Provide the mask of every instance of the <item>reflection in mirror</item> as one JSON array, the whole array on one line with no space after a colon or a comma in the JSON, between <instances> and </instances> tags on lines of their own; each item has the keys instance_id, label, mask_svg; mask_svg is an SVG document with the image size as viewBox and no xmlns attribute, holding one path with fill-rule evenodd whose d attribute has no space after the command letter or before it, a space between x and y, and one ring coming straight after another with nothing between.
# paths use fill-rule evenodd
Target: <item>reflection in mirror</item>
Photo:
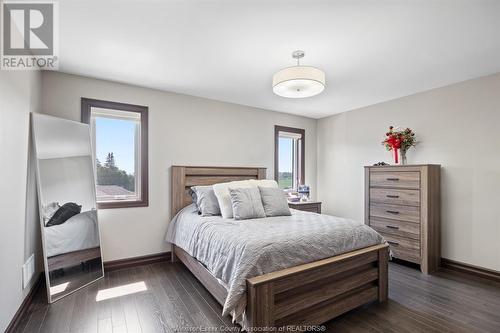
<instances>
[{"instance_id":1,"label":"reflection in mirror","mask_svg":"<svg viewBox=\"0 0 500 333\"><path fill-rule=\"evenodd\" d=\"M37 165L37 184L46 276L49 302L52 302L102 277L103 273L95 194L95 183L90 138L89 125L39 114L32 114L32 129Z\"/></svg>"}]
</instances>

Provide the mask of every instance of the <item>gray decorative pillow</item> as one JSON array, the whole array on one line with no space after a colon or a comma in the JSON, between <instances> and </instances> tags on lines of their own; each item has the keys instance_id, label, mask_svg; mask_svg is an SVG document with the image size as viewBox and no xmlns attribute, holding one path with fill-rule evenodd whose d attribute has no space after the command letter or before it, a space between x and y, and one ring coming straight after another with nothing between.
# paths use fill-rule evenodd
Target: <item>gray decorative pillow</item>
<instances>
[{"instance_id":1,"label":"gray decorative pillow","mask_svg":"<svg viewBox=\"0 0 500 333\"><path fill-rule=\"evenodd\" d=\"M233 215L235 220L240 220L256 218L262 218L266 216L262 203L259 190L258 188L239 188L233 189L229 188L230 197L233 210Z\"/></svg>"},{"instance_id":2,"label":"gray decorative pillow","mask_svg":"<svg viewBox=\"0 0 500 333\"><path fill-rule=\"evenodd\" d=\"M196 207L197 210L199 210L198 206L197 205L197 197L196 192L192 189L194 188L189 188L188 193L192 200L192 201Z\"/></svg>"},{"instance_id":3,"label":"gray decorative pillow","mask_svg":"<svg viewBox=\"0 0 500 333\"><path fill-rule=\"evenodd\" d=\"M285 194L283 190L278 188L274 188L258 186L259 189L265 214L267 217L278 216L290 216L291 214Z\"/></svg>"},{"instance_id":4,"label":"gray decorative pillow","mask_svg":"<svg viewBox=\"0 0 500 333\"><path fill-rule=\"evenodd\" d=\"M198 210L202 216L212 216L221 214L218 202L213 189L212 186L194 186L190 188L192 189L196 196L196 203Z\"/></svg>"}]
</instances>

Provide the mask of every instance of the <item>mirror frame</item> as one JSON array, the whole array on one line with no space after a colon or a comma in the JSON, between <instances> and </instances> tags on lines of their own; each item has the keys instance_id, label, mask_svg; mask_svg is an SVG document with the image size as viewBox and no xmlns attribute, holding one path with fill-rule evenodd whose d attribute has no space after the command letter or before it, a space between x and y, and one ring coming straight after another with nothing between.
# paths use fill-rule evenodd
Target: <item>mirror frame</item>
<instances>
[{"instance_id":1,"label":"mirror frame","mask_svg":"<svg viewBox=\"0 0 500 333\"><path fill-rule=\"evenodd\" d=\"M99 243L99 247L101 256L101 267L102 275L66 293L56 297L52 297L50 291L50 273L48 269L48 262L46 254L45 233L45 226L43 216L43 212L41 182L39 160L37 151L36 134L36 123L35 125L34 117L42 116L65 121L73 122L81 126L85 126L88 128L88 132L90 151L92 152L90 129L88 124L57 117L31 112L30 115L30 126L32 141L32 143L35 165L37 197L39 214L39 219L41 231L42 245L42 254L44 262L45 276L48 303L53 303L101 279L105 276L104 266L102 254L102 242L98 214L98 208L95 187L95 163L92 163L92 187L94 190L92 193L95 204L97 223L97 227ZM92 160L92 154L91 156L91 162Z\"/></svg>"}]
</instances>

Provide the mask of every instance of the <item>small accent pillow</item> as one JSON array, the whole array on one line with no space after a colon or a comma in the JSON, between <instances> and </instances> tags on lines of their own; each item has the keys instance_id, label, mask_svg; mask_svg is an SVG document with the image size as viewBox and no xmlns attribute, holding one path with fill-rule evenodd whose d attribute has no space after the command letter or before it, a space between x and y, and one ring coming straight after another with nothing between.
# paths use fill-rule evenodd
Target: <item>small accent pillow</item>
<instances>
[{"instance_id":1,"label":"small accent pillow","mask_svg":"<svg viewBox=\"0 0 500 333\"><path fill-rule=\"evenodd\" d=\"M282 189L276 188L265 187L259 186L259 189L265 214L267 217L278 216L290 216L291 214L286 197L285 193Z\"/></svg>"},{"instance_id":2,"label":"small accent pillow","mask_svg":"<svg viewBox=\"0 0 500 333\"><path fill-rule=\"evenodd\" d=\"M62 224L68 220L70 218L75 215L79 214L81 212L81 208L82 206L75 203L69 202L71 203L66 203L57 210L46 224L46 227L49 227Z\"/></svg>"},{"instance_id":3,"label":"small accent pillow","mask_svg":"<svg viewBox=\"0 0 500 333\"><path fill-rule=\"evenodd\" d=\"M231 202L230 194L229 192L229 188L251 188L250 182L247 179L242 181L236 181L224 183L214 184L213 189L217 198L221 213L222 217L226 219L230 219L233 218L233 208Z\"/></svg>"},{"instance_id":4,"label":"small accent pillow","mask_svg":"<svg viewBox=\"0 0 500 333\"><path fill-rule=\"evenodd\" d=\"M193 186L191 188L195 194L198 211L203 216L209 216L220 215L221 213L218 202L217 197L216 197L212 186Z\"/></svg>"},{"instance_id":5,"label":"small accent pillow","mask_svg":"<svg viewBox=\"0 0 500 333\"><path fill-rule=\"evenodd\" d=\"M235 189L231 188L229 189L233 212L234 218L236 220L241 220L258 218L262 218L266 216L262 203L260 193L258 188L252 187L254 188L237 188Z\"/></svg>"}]
</instances>

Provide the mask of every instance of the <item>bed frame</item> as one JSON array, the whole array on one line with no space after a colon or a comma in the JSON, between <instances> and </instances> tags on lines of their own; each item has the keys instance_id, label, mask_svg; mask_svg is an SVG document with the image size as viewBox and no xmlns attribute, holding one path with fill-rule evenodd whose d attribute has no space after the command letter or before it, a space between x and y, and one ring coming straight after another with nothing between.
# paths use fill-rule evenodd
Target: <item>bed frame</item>
<instances>
[{"instance_id":1,"label":"bed frame","mask_svg":"<svg viewBox=\"0 0 500 333\"><path fill-rule=\"evenodd\" d=\"M50 272L57 269L68 267L80 264L91 260L96 259L101 257L101 251L100 247L96 247L88 249L79 250L50 257L47 258L48 270Z\"/></svg>"},{"instance_id":2,"label":"bed frame","mask_svg":"<svg viewBox=\"0 0 500 333\"><path fill-rule=\"evenodd\" d=\"M247 279L247 313L252 327L261 329L291 325L303 326L310 325L319 325L348 311L364 304L375 301L384 302L388 296L388 245L382 244L365 248L317 261ZM171 207L172 217L181 209L191 203L191 198L187 192L188 188L195 185L210 185L221 182L248 179L266 179L266 168L206 167L172 166L171 173L172 178ZM180 260L197 278L215 298L220 304L224 304L227 292L201 263L180 248L173 245L172 252L172 261Z\"/></svg>"}]
</instances>

